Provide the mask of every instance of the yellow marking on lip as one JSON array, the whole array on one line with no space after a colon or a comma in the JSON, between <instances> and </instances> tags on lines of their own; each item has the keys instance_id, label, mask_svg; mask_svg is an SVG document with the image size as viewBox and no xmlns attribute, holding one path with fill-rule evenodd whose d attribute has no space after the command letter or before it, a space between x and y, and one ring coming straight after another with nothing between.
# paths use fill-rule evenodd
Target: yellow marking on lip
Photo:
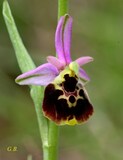
<instances>
[{"instance_id":1,"label":"yellow marking on lip","mask_svg":"<svg viewBox=\"0 0 123 160\"><path fill-rule=\"evenodd\" d=\"M69 97L71 96L66 97L63 93L63 95L61 95L58 97L58 101L60 99L66 99L67 101L68 106L69 108L77 106L76 105L77 101L75 99L75 102L73 103L69 102ZM76 99L76 97L74 98Z\"/></svg>"},{"instance_id":2,"label":"yellow marking on lip","mask_svg":"<svg viewBox=\"0 0 123 160\"><path fill-rule=\"evenodd\" d=\"M74 62L69 65L71 66L68 66L62 71L60 73L54 80L53 82L56 84L60 84L64 82L65 80L64 76L67 74L71 77L76 77L74 78L78 79L77 75L78 75L77 71L78 73L77 69L77 65L76 62ZM73 68L73 66L74 66L74 67Z\"/></svg>"},{"instance_id":3,"label":"yellow marking on lip","mask_svg":"<svg viewBox=\"0 0 123 160\"><path fill-rule=\"evenodd\" d=\"M73 119L69 120L68 120L64 123L68 125L73 125L78 124L77 119L76 121L75 116Z\"/></svg>"}]
</instances>

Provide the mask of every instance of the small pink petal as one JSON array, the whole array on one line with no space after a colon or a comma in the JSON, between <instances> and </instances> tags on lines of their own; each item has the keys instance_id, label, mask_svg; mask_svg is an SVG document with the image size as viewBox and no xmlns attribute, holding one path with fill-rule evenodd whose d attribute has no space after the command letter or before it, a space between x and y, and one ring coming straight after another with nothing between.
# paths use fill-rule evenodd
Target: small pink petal
<instances>
[{"instance_id":1,"label":"small pink petal","mask_svg":"<svg viewBox=\"0 0 123 160\"><path fill-rule=\"evenodd\" d=\"M64 69L65 65L66 64L62 64L64 63L62 62L57 58L53 56L48 56L47 59L47 61L56 67L59 71Z\"/></svg>"},{"instance_id":2,"label":"small pink petal","mask_svg":"<svg viewBox=\"0 0 123 160\"><path fill-rule=\"evenodd\" d=\"M68 64L71 62L71 57L70 52L71 42L72 26L72 19L69 15L65 14L67 15L61 17L58 23L55 36L55 43L56 51L58 55L58 58L65 63Z\"/></svg>"},{"instance_id":3,"label":"small pink petal","mask_svg":"<svg viewBox=\"0 0 123 160\"><path fill-rule=\"evenodd\" d=\"M85 81L89 81L90 79L88 75L86 73L82 68L79 68L79 77L81 78Z\"/></svg>"},{"instance_id":4,"label":"small pink petal","mask_svg":"<svg viewBox=\"0 0 123 160\"><path fill-rule=\"evenodd\" d=\"M93 58L89 56L84 56L86 57L81 57L76 60L75 61L79 64L77 65L81 66L94 60L93 59Z\"/></svg>"},{"instance_id":5,"label":"small pink petal","mask_svg":"<svg viewBox=\"0 0 123 160\"><path fill-rule=\"evenodd\" d=\"M22 85L46 85L53 81L54 79L58 74L59 73L56 67L49 63L46 63L32 70L22 74L23 75L18 76L15 81L19 84Z\"/></svg>"}]
</instances>

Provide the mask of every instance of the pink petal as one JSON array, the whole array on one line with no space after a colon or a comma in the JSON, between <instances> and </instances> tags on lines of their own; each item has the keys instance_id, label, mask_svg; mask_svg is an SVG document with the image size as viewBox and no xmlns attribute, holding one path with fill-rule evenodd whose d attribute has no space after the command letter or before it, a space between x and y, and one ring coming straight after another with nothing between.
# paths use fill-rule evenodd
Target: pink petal
<instances>
[{"instance_id":1,"label":"pink petal","mask_svg":"<svg viewBox=\"0 0 123 160\"><path fill-rule=\"evenodd\" d=\"M46 85L53 81L56 76L58 75L58 71L56 67L49 63L44 63L46 64L41 65L35 69L32 70L25 73L24 73L16 78L16 82L21 85Z\"/></svg>"},{"instance_id":2,"label":"pink petal","mask_svg":"<svg viewBox=\"0 0 123 160\"><path fill-rule=\"evenodd\" d=\"M86 73L82 68L79 68L79 77L81 78L85 81L89 81L90 79L88 75Z\"/></svg>"},{"instance_id":3,"label":"pink petal","mask_svg":"<svg viewBox=\"0 0 123 160\"><path fill-rule=\"evenodd\" d=\"M29 77L25 79L22 79L16 80L17 83L21 85L35 85L46 86L54 80L55 76L50 74L46 75L43 75L34 77L33 75L33 77Z\"/></svg>"},{"instance_id":4,"label":"pink petal","mask_svg":"<svg viewBox=\"0 0 123 160\"><path fill-rule=\"evenodd\" d=\"M58 55L58 58L63 62L66 64L69 64L71 61L70 51L71 43L72 26L72 19L69 15L65 14L67 15L61 17L58 23L55 36L55 43L56 51Z\"/></svg>"},{"instance_id":5,"label":"pink petal","mask_svg":"<svg viewBox=\"0 0 123 160\"><path fill-rule=\"evenodd\" d=\"M63 70L65 66L65 64L64 64L57 58L53 56L48 56L47 59L47 61L53 65L59 70Z\"/></svg>"},{"instance_id":6,"label":"pink petal","mask_svg":"<svg viewBox=\"0 0 123 160\"><path fill-rule=\"evenodd\" d=\"M77 65L81 66L94 60L93 59L93 58L89 56L84 56L86 57L81 57L76 60L75 61L79 64Z\"/></svg>"}]
</instances>

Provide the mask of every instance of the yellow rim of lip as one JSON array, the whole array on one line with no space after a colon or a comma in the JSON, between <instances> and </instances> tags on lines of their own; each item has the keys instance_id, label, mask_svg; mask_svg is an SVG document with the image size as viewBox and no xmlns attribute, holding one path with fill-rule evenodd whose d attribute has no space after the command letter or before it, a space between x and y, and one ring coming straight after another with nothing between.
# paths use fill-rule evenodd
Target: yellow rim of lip
<instances>
[{"instance_id":1,"label":"yellow rim of lip","mask_svg":"<svg viewBox=\"0 0 123 160\"><path fill-rule=\"evenodd\" d=\"M64 123L68 125L73 125L78 124L77 120L74 118L70 120L68 120Z\"/></svg>"}]
</instances>

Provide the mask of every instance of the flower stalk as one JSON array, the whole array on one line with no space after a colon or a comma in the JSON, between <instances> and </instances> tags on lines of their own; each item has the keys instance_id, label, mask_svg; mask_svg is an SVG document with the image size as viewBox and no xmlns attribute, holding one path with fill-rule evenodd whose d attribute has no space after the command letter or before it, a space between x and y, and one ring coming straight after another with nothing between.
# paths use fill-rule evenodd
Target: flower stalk
<instances>
[{"instance_id":1,"label":"flower stalk","mask_svg":"<svg viewBox=\"0 0 123 160\"><path fill-rule=\"evenodd\" d=\"M49 154L49 159L46 160L57 160L58 148L58 142L59 128L54 122L50 121L49 122L49 145L50 145L48 149L47 147ZM58 19L62 16L68 13L68 0L58 0Z\"/></svg>"},{"instance_id":2,"label":"flower stalk","mask_svg":"<svg viewBox=\"0 0 123 160\"><path fill-rule=\"evenodd\" d=\"M58 0L58 19L62 16L66 14L67 12L68 14L68 8L69 10L68 5L68 0Z\"/></svg>"}]
</instances>

